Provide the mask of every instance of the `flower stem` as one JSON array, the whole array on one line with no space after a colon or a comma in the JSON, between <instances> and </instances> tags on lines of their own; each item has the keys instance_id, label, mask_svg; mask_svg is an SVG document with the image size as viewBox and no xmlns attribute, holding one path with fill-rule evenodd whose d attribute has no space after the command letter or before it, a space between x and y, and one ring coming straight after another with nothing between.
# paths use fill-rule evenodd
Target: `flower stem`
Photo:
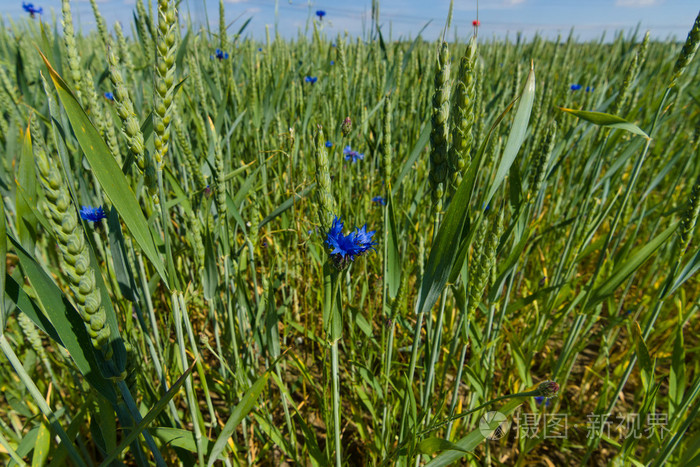
<instances>
[{"instance_id":1,"label":"flower stem","mask_svg":"<svg viewBox=\"0 0 700 467\"><path fill-rule=\"evenodd\" d=\"M339 271L333 267L329 259L324 266L324 305L323 316L327 337L331 343L331 366L333 426L334 432L335 454L336 466L341 466L342 462L342 453L340 435L340 402L339 379L338 346L342 331L342 320L340 312L339 275Z\"/></svg>"},{"instance_id":2,"label":"flower stem","mask_svg":"<svg viewBox=\"0 0 700 467\"><path fill-rule=\"evenodd\" d=\"M336 466L339 467L342 465L342 457L340 437L340 413L339 408L340 404L339 381L338 352L338 340L334 340L331 346L332 383L333 401L333 423L334 431L335 453Z\"/></svg>"},{"instance_id":3,"label":"flower stem","mask_svg":"<svg viewBox=\"0 0 700 467\"><path fill-rule=\"evenodd\" d=\"M517 397L519 398L540 396L541 394L540 390L536 389L537 390L513 394L503 395L491 400L487 401L475 408L450 417L445 420L444 421L427 428L419 433L419 437L423 435L440 428L457 420L463 418L488 406L496 402Z\"/></svg>"}]
</instances>

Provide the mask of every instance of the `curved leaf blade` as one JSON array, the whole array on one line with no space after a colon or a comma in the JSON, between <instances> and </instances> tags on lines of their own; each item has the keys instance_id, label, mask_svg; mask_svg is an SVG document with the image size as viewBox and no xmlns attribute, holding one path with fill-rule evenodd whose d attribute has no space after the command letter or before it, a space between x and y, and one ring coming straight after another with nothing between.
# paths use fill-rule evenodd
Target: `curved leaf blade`
<instances>
[{"instance_id":1,"label":"curved leaf blade","mask_svg":"<svg viewBox=\"0 0 700 467\"><path fill-rule=\"evenodd\" d=\"M7 237L14 247L23 271L34 289L38 300L42 305L48 316L44 316L41 309L33 306L31 298L27 301L27 296L23 293L18 283L8 294L20 309L51 337L66 348L79 371L83 374L86 379L98 392L112 403L116 403L116 396L113 386L102 376L100 360L104 361L102 355L94 351L84 323L71 303L50 277L39 264L31 253L24 249L18 240L8 233ZM16 285L12 279L7 285Z\"/></svg>"},{"instance_id":2,"label":"curved leaf blade","mask_svg":"<svg viewBox=\"0 0 700 467\"><path fill-rule=\"evenodd\" d=\"M148 429L147 428L165 408L179 390L196 366L196 359L192 364L178 379L168 390L164 395L149 411L143 418L141 422L123 439L121 443L114 452L110 453L109 457L103 461L100 467L106 467L110 465L128 445L135 441L142 432Z\"/></svg>"},{"instance_id":3,"label":"curved leaf blade","mask_svg":"<svg viewBox=\"0 0 700 467\"><path fill-rule=\"evenodd\" d=\"M258 398L265 387L269 378L269 372L266 373L258 378L254 384L246 391L241 400L236 406L217 439L211 451L211 454L207 463L207 467L212 467L223 450L234 431L241 422L253 408Z\"/></svg>"},{"instance_id":4,"label":"curved leaf blade","mask_svg":"<svg viewBox=\"0 0 700 467\"><path fill-rule=\"evenodd\" d=\"M508 173L525 139L528 125L534 101L535 93L535 80L534 67L531 67L523 92L519 98L518 106L510 132L497 172L486 199L486 203L488 204Z\"/></svg>"},{"instance_id":5,"label":"curved leaf blade","mask_svg":"<svg viewBox=\"0 0 700 467\"><path fill-rule=\"evenodd\" d=\"M559 107L560 110L597 125L613 128L625 130L644 137L649 140L651 138L642 130L637 126L620 117L610 114L601 112L577 110L561 107Z\"/></svg>"},{"instance_id":6,"label":"curved leaf blade","mask_svg":"<svg viewBox=\"0 0 700 467\"><path fill-rule=\"evenodd\" d=\"M448 450L443 452L426 465L431 467L452 465L467 454L464 452L472 452L479 444L483 442L486 438L482 431L488 431L477 428L454 444L461 450ZM507 417L513 413L518 406L522 404L523 398L516 398L497 410ZM499 418L489 423L490 428L495 430L500 422Z\"/></svg>"},{"instance_id":7,"label":"curved leaf blade","mask_svg":"<svg viewBox=\"0 0 700 467\"><path fill-rule=\"evenodd\" d=\"M150 232L148 225L134 194L116 161L99 133L87 116L68 85L56 72L43 54L39 52L48 69L60 100L63 105L76 137L100 185L118 212L128 229L153 265L167 287L171 287L161 260Z\"/></svg>"},{"instance_id":8,"label":"curved leaf blade","mask_svg":"<svg viewBox=\"0 0 700 467\"><path fill-rule=\"evenodd\" d=\"M601 282L601 285L596 288L592 293L592 297L588 306L590 307L598 303L614 292L616 288L646 261L650 258L653 253L671 236L678 226L678 221L654 238L633 252L628 256L627 260L615 266L609 277Z\"/></svg>"}]
</instances>

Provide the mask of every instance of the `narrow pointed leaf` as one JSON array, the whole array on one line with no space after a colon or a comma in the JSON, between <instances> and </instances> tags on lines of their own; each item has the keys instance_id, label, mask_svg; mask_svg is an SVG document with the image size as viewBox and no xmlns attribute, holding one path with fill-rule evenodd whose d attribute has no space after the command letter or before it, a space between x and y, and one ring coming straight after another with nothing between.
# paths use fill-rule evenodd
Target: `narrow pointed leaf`
<instances>
[{"instance_id":1,"label":"narrow pointed leaf","mask_svg":"<svg viewBox=\"0 0 700 467\"><path fill-rule=\"evenodd\" d=\"M469 434L455 443L461 450L449 450L444 452L427 464L426 467L439 467L453 465L460 459L465 456L467 452L473 451L477 446L483 442L486 438L481 429L477 428L469 433ZM520 398L516 398L497 410L508 418L515 410L524 400ZM496 419L489 425L490 430L495 430L498 426L500 420ZM488 430L482 430L485 432L488 434Z\"/></svg>"},{"instance_id":2,"label":"narrow pointed leaf","mask_svg":"<svg viewBox=\"0 0 700 467\"><path fill-rule=\"evenodd\" d=\"M19 162L18 175L16 181L17 196L16 197L16 228L19 239L24 247L28 249L33 247L36 234L34 230L36 219L32 211L31 206L36 206L38 203L36 191L36 178L30 128L27 127L23 139Z\"/></svg>"},{"instance_id":3,"label":"narrow pointed leaf","mask_svg":"<svg viewBox=\"0 0 700 467\"><path fill-rule=\"evenodd\" d=\"M39 316L40 309L21 308L40 328L45 329L49 335L55 335L59 337L59 341L68 351L79 370L90 384L101 394L111 402L116 403L116 395L113 387L102 375L98 358L103 358L95 353L84 323L80 317L78 312L59 288L28 251L12 236L8 234L8 238L13 245L18 256L24 273L29 280L48 317L42 312ZM18 299L21 295L17 292Z\"/></svg>"},{"instance_id":4,"label":"narrow pointed leaf","mask_svg":"<svg viewBox=\"0 0 700 467\"><path fill-rule=\"evenodd\" d=\"M196 359L192 364L174 384L169 389L165 394L143 418L141 422L125 437L115 451L111 453L109 457L102 462L101 467L108 467L126 447L136 440L139 435L146 429L165 408L179 390L196 366Z\"/></svg>"},{"instance_id":5,"label":"narrow pointed leaf","mask_svg":"<svg viewBox=\"0 0 700 467\"><path fill-rule=\"evenodd\" d=\"M393 198L391 191L389 191L388 196L387 211L388 221L387 244L387 278L389 295L392 299L396 297L400 285L401 273L401 264L399 254L398 243L399 243L395 217Z\"/></svg>"},{"instance_id":6,"label":"narrow pointed leaf","mask_svg":"<svg viewBox=\"0 0 700 467\"><path fill-rule=\"evenodd\" d=\"M535 95L535 79L534 68L531 68L522 94L519 99L518 106L506 145L494 180L485 201L489 203L495 193L509 172L512 165L525 138Z\"/></svg>"},{"instance_id":7,"label":"narrow pointed leaf","mask_svg":"<svg viewBox=\"0 0 700 467\"><path fill-rule=\"evenodd\" d=\"M192 431L182 429L166 427L150 428L148 431L160 440L167 445L184 449L194 453L197 452L196 440ZM201 440L203 450L207 452L211 450L211 442L204 436Z\"/></svg>"},{"instance_id":8,"label":"narrow pointed leaf","mask_svg":"<svg viewBox=\"0 0 700 467\"><path fill-rule=\"evenodd\" d=\"M234 409L229 419L222 430L212 449L211 454L207 463L208 467L212 466L222 452L234 431L241 422L253 408L266 385L269 377L269 372L267 372L256 380L256 381L245 393L238 404Z\"/></svg>"},{"instance_id":9,"label":"narrow pointed leaf","mask_svg":"<svg viewBox=\"0 0 700 467\"><path fill-rule=\"evenodd\" d=\"M0 201L0 279L0 334L4 333L5 323L5 310L7 309L5 305L5 280L7 265L5 258L7 257L6 223L5 216L4 203Z\"/></svg>"},{"instance_id":10,"label":"narrow pointed leaf","mask_svg":"<svg viewBox=\"0 0 700 467\"><path fill-rule=\"evenodd\" d=\"M458 451L466 453L470 452L453 443L445 439L432 437L426 439L422 441L418 444L418 451L422 454L428 455L432 455L439 452L450 450Z\"/></svg>"},{"instance_id":11,"label":"narrow pointed leaf","mask_svg":"<svg viewBox=\"0 0 700 467\"><path fill-rule=\"evenodd\" d=\"M75 97L71 89L52 67L44 55L40 53L42 58L49 71L60 100L64 107L77 139L100 185L118 212L121 218L164 282L166 287L170 286L164 267L164 263L160 258L145 218L135 196L122 172L107 146Z\"/></svg>"},{"instance_id":12,"label":"narrow pointed leaf","mask_svg":"<svg viewBox=\"0 0 700 467\"><path fill-rule=\"evenodd\" d=\"M676 222L656 237L630 254L628 258L615 267L608 278L602 281L600 285L592 292L592 297L589 303L588 308L598 303L614 292L622 283L626 279L644 263L669 238L677 228L678 223Z\"/></svg>"},{"instance_id":13,"label":"narrow pointed leaf","mask_svg":"<svg viewBox=\"0 0 700 467\"><path fill-rule=\"evenodd\" d=\"M601 112L577 110L562 107L558 107L563 111L594 124L601 126L625 130L635 134L640 135L648 139L650 138L646 133L637 126L620 117L614 115Z\"/></svg>"}]
</instances>

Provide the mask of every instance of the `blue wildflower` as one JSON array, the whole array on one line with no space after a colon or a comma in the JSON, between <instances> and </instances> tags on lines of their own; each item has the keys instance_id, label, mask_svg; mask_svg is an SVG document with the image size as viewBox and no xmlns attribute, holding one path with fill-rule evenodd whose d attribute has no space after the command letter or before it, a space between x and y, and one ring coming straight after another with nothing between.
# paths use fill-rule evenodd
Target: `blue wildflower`
<instances>
[{"instance_id":1,"label":"blue wildflower","mask_svg":"<svg viewBox=\"0 0 700 467\"><path fill-rule=\"evenodd\" d=\"M332 48L333 46L334 48L338 46L337 45L334 41L332 44Z\"/></svg>"},{"instance_id":2,"label":"blue wildflower","mask_svg":"<svg viewBox=\"0 0 700 467\"><path fill-rule=\"evenodd\" d=\"M585 90L586 93L591 92L592 92L594 88L589 86L587 86Z\"/></svg>"},{"instance_id":3,"label":"blue wildflower","mask_svg":"<svg viewBox=\"0 0 700 467\"><path fill-rule=\"evenodd\" d=\"M545 396L537 396L534 398L537 405L539 405L543 403L544 401L545 407L548 407L550 405L550 401L549 399L544 397Z\"/></svg>"},{"instance_id":4,"label":"blue wildflower","mask_svg":"<svg viewBox=\"0 0 700 467\"><path fill-rule=\"evenodd\" d=\"M313 84L317 81L318 78L316 77L306 76L305 78L305 82Z\"/></svg>"},{"instance_id":5,"label":"blue wildflower","mask_svg":"<svg viewBox=\"0 0 700 467\"><path fill-rule=\"evenodd\" d=\"M572 84L570 87L571 91L575 91L573 92L580 90L582 87L582 85L578 84Z\"/></svg>"},{"instance_id":6,"label":"blue wildflower","mask_svg":"<svg viewBox=\"0 0 700 467\"><path fill-rule=\"evenodd\" d=\"M379 204L383 206L386 205L386 202L384 198L380 196L377 196L372 199L373 204L374 203Z\"/></svg>"},{"instance_id":7,"label":"blue wildflower","mask_svg":"<svg viewBox=\"0 0 700 467\"><path fill-rule=\"evenodd\" d=\"M322 20L326 13L324 10L317 10L315 14L320 19L318 20Z\"/></svg>"},{"instance_id":8,"label":"blue wildflower","mask_svg":"<svg viewBox=\"0 0 700 467\"><path fill-rule=\"evenodd\" d=\"M216 58L220 61L224 59L228 59L229 58L229 54L226 52L222 51L222 50L217 48L215 52L215 58Z\"/></svg>"},{"instance_id":9,"label":"blue wildflower","mask_svg":"<svg viewBox=\"0 0 700 467\"><path fill-rule=\"evenodd\" d=\"M107 100L114 101L114 96L112 92L106 92L105 91L104 96Z\"/></svg>"},{"instance_id":10,"label":"blue wildflower","mask_svg":"<svg viewBox=\"0 0 700 467\"><path fill-rule=\"evenodd\" d=\"M344 226L342 220L335 216L334 217L333 223L327 234L326 243L329 249L335 265L338 269L342 269L357 257L373 250L376 243L371 240L376 231L367 231L366 223L361 229L356 228L355 231L347 235L343 235L342 231Z\"/></svg>"},{"instance_id":11,"label":"blue wildflower","mask_svg":"<svg viewBox=\"0 0 700 467\"><path fill-rule=\"evenodd\" d=\"M107 217L102 207L93 208L92 206L82 206L79 212L81 218L86 221L93 222L97 222Z\"/></svg>"},{"instance_id":12,"label":"blue wildflower","mask_svg":"<svg viewBox=\"0 0 700 467\"><path fill-rule=\"evenodd\" d=\"M360 229L356 228L354 242L355 240L356 246L360 249L360 253L364 253L372 249L376 246L376 242L372 242L372 238L376 231L367 231L367 223Z\"/></svg>"},{"instance_id":13,"label":"blue wildflower","mask_svg":"<svg viewBox=\"0 0 700 467\"><path fill-rule=\"evenodd\" d=\"M39 7L38 8L33 5L33 3L28 3L22 2L22 7L25 11L29 13L32 18L34 18L36 13L37 14L42 14L43 10L43 8Z\"/></svg>"},{"instance_id":14,"label":"blue wildflower","mask_svg":"<svg viewBox=\"0 0 700 467\"><path fill-rule=\"evenodd\" d=\"M327 148L331 148L333 147L333 143L330 141L326 141L325 146Z\"/></svg>"},{"instance_id":15,"label":"blue wildflower","mask_svg":"<svg viewBox=\"0 0 700 467\"><path fill-rule=\"evenodd\" d=\"M263 49L262 48L258 48L258 51L261 52L262 52Z\"/></svg>"},{"instance_id":16,"label":"blue wildflower","mask_svg":"<svg viewBox=\"0 0 700 467\"><path fill-rule=\"evenodd\" d=\"M354 163L358 161L359 160L363 160L364 158L364 154L362 153L358 153L358 152L351 149L351 146L347 145L343 150L343 152L346 161L351 161Z\"/></svg>"},{"instance_id":17,"label":"blue wildflower","mask_svg":"<svg viewBox=\"0 0 700 467\"><path fill-rule=\"evenodd\" d=\"M334 61L332 59L330 62L330 65L334 65Z\"/></svg>"}]
</instances>

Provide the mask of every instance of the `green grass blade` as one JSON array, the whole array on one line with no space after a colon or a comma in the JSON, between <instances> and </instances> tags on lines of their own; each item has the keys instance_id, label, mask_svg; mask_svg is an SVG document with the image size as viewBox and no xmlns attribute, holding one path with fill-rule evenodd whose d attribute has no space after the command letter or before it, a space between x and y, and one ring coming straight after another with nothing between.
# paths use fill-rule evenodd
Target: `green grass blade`
<instances>
[{"instance_id":1,"label":"green grass blade","mask_svg":"<svg viewBox=\"0 0 700 467\"><path fill-rule=\"evenodd\" d=\"M444 452L427 464L426 467L441 467L451 465L466 455L465 452L471 452L486 439L479 428L477 428L461 439L455 444L464 451L457 451L451 450ZM516 398L497 410L507 417L513 413L517 407L522 404L522 399ZM494 430L499 426L499 420L495 419L490 424L489 429Z\"/></svg>"},{"instance_id":2,"label":"green grass blade","mask_svg":"<svg viewBox=\"0 0 700 467\"><path fill-rule=\"evenodd\" d=\"M137 301L136 284L131 269L128 262L124 240L118 216L115 210L110 210L108 217L108 223L109 229L108 236L110 247L112 263L118 286L123 296L129 301L133 302Z\"/></svg>"},{"instance_id":3,"label":"green grass blade","mask_svg":"<svg viewBox=\"0 0 700 467\"><path fill-rule=\"evenodd\" d=\"M388 216L387 249L387 279L389 295L392 299L396 297L400 285L401 275L401 260L399 254L399 235L395 218L393 197L391 191L388 193L387 212Z\"/></svg>"},{"instance_id":4,"label":"green grass blade","mask_svg":"<svg viewBox=\"0 0 700 467\"><path fill-rule=\"evenodd\" d=\"M637 126L620 117L614 115L601 112L576 110L562 107L558 107L563 111L585 120L591 123L601 126L612 128L625 130L635 134L643 136L648 139L650 138L646 133Z\"/></svg>"},{"instance_id":5,"label":"green grass blade","mask_svg":"<svg viewBox=\"0 0 700 467\"><path fill-rule=\"evenodd\" d=\"M614 292L617 287L644 263L660 246L664 244L677 228L678 223L675 223L647 243L633 252L627 260L614 268L609 277L601 281L601 284L592 292L592 296L587 307L591 307L601 301Z\"/></svg>"},{"instance_id":6,"label":"green grass blade","mask_svg":"<svg viewBox=\"0 0 700 467\"><path fill-rule=\"evenodd\" d=\"M104 358L94 351L90 339L84 324L77 311L57 286L36 261L32 255L24 249L12 235L7 236L13 245L22 265L22 270L31 283L37 296L48 316L48 320L53 324L56 334L60 338L60 342L67 349L79 370L96 390L111 402L116 403L116 394L112 385L102 375L98 358ZM26 313L39 327L44 328L43 324L47 319Z\"/></svg>"},{"instance_id":7,"label":"green grass blade","mask_svg":"<svg viewBox=\"0 0 700 467\"><path fill-rule=\"evenodd\" d=\"M157 427L148 429L154 436L167 445L184 449L194 453L198 452L193 432L182 429L166 427ZM207 438L201 438L202 446L205 452L209 452L212 446Z\"/></svg>"},{"instance_id":8,"label":"green grass blade","mask_svg":"<svg viewBox=\"0 0 700 467\"><path fill-rule=\"evenodd\" d=\"M432 455L441 452L451 450L466 453L470 452L453 443L445 439L430 437L432 438L427 438L420 442L417 447L419 452L426 455Z\"/></svg>"},{"instance_id":9,"label":"green grass blade","mask_svg":"<svg viewBox=\"0 0 700 467\"><path fill-rule=\"evenodd\" d=\"M668 292L665 296L671 295L674 291L694 275L700 268L700 250L698 250L691 260L688 263L679 274L672 286Z\"/></svg>"},{"instance_id":10,"label":"green grass blade","mask_svg":"<svg viewBox=\"0 0 700 467\"><path fill-rule=\"evenodd\" d=\"M22 288L20 284L10 275L6 275L5 278L4 298L11 300L19 310L27 315L35 324L38 327L56 342L63 346L63 344L53 325L43 312L39 304L34 301Z\"/></svg>"},{"instance_id":11,"label":"green grass blade","mask_svg":"<svg viewBox=\"0 0 700 467\"><path fill-rule=\"evenodd\" d=\"M117 210L125 224L166 285L170 286L164 267L164 263L160 258L146 220L136 199L126 179L106 144L85 113L69 87L51 66L47 59L39 52L49 70L51 77L79 143L92 168L94 173L102 188Z\"/></svg>"},{"instance_id":12,"label":"green grass blade","mask_svg":"<svg viewBox=\"0 0 700 467\"><path fill-rule=\"evenodd\" d=\"M423 128L418 139L409 156L406 160L399 175L395 181L392 190L392 195L396 195L397 191L400 187L403 179L412 169L415 162L420 154L426 146L429 140L432 127L431 123L427 122Z\"/></svg>"},{"instance_id":13,"label":"green grass blade","mask_svg":"<svg viewBox=\"0 0 700 467\"><path fill-rule=\"evenodd\" d=\"M6 224L4 203L0 201L0 258L3 261L0 261L0 291L2 291L0 297L0 333L1 335L4 331L6 319L5 318L5 310L7 309L5 305L5 282L7 266L6 257L7 259L7 247Z\"/></svg>"},{"instance_id":14,"label":"green grass blade","mask_svg":"<svg viewBox=\"0 0 700 467\"><path fill-rule=\"evenodd\" d=\"M164 395L144 417L140 423L122 441L115 451L110 454L100 465L102 467L108 467L124 449L134 441L165 408L181 387L194 369L196 364L196 360L178 379L169 389Z\"/></svg>"},{"instance_id":15,"label":"green grass blade","mask_svg":"<svg viewBox=\"0 0 700 467\"><path fill-rule=\"evenodd\" d=\"M214 445L207 463L207 467L211 467L217 460L219 456L223 451L229 439L237 427L241 422L253 408L258 398L263 390L266 386L269 376L269 371L264 374L255 381L255 382L244 394L240 402L236 406L221 432Z\"/></svg>"},{"instance_id":16,"label":"green grass blade","mask_svg":"<svg viewBox=\"0 0 700 467\"><path fill-rule=\"evenodd\" d=\"M295 194L291 197L286 200L280 205L276 208L267 216L262 220L258 226L258 230L259 229L280 215L292 206L296 202L302 199L308 195L315 186L317 184L314 182L308 186L300 193Z\"/></svg>"},{"instance_id":17,"label":"green grass blade","mask_svg":"<svg viewBox=\"0 0 700 467\"><path fill-rule=\"evenodd\" d=\"M420 314L429 311L435 303L447 282L456 258L454 252L458 251L468 213L469 199L471 195L471 181L468 177L463 180L453 198L441 223L434 243L430 251L423 278L416 307L416 313Z\"/></svg>"},{"instance_id":18,"label":"green grass blade","mask_svg":"<svg viewBox=\"0 0 700 467\"><path fill-rule=\"evenodd\" d=\"M534 68L531 69L527 79L524 90L519 99L518 106L506 145L494 180L485 201L488 204L509 172L512 165L525 138L535 95L535 79Z\"/></svg>"},{"instance_id":19,"label":"green grass blade","mask_svg":"<svg viewBox=\"0 0 700 467\"><path fill-rule=\"evenodd\" d=\"M27 126L24 136L20 155L18 175L16 182L17 186L16 209L16 230L20 241L25 248L30 249L34 246L36 218L33 213L31 207L37 205L38 201L36 187L36 177L32 147L31 132Z\"/></svg>"}]
</instances>

